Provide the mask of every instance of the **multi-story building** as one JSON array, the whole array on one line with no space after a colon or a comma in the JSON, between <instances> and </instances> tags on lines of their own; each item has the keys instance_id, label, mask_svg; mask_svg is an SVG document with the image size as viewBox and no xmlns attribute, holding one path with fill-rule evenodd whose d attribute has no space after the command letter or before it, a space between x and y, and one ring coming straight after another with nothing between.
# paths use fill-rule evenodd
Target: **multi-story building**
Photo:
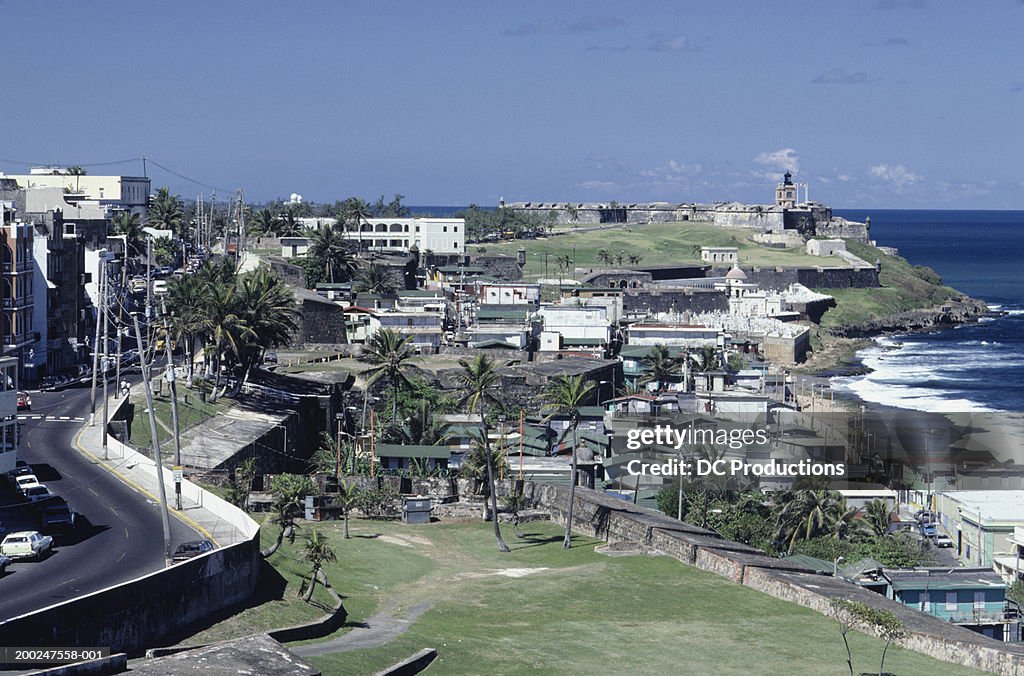
<instances>
[{"instance_id":1,"label":"multi-story building","mask_svg":"<svg viewBox=\"0 0 1024 676\"><path fill-rule=\"evenodd\" d=\"M543 305L538 314L543 322L543 327L540 339L540 351L556 351L566 348L605 348L611 340L611 328L608 318L607 308L602 306L562 305Z\"/></svg>"},{"instance_id":2,"label":"multi-story building","mask_svg":"<svg viewBox=\"0 0 1024 676\"><path fill-rule=\"evenodd\" d=\"M17 409L18 372L20 366L17 359L12 357L1 357L0 362L0 473L14 469L16 463L18 446Z\"/></svg>"},{"instance_id":3,"label":"multi-story building","mask_svg":"<svg viewBox=\"0 0 1024 676\"><path fill-rule=\"evenodd\" d=\"M421 252L429 251L436 254L464 254L465 234L465 221L460 218L432 218L408 217L404 218L371 218L363 220L358 229L353 228L340 231L341 236L356 243L356 249L363 251L407 251L414 246ZM315 229L334 227L335 219L318 217L297 218L304 228Z\"/></svg>"},{"instance_id":4,"label":"multi-story building","mask_svg":"<svg viewBox=\"0 0 1024 676\"><path fill-rule=\"evenodd\" d=\"M933 497L939 530L945 531L953 541L957 557L964 565L983 566L992 566L997 558L1011 556L1017 548L1014 539L1018 528L1024 528L1024 490L949 490L935 493Z\"/></svg>"},{"instance_id":5,"label":"multi-story building","mask_svg":"<svg viewBox=\"0 0 1024 676\"><path fill-rule=\"evenodd\" d=\"M389 329L402 335L411 337L410 345L424 353L435 353L441 344L443 315L439 312L416 311L410 312L383 311L369 313L368 338L372 336L382 329Z\"/></svg>"},{"instance_id":6,"label":"multi-story building","mask_svg":"<svg viewBox=\"0 0 1024 676\"><path fill-rule=\"evenodd\" d=\"M29 174L5 175L16 180L21 188L59 188L70 202L82 201L95 202L111 211L119 211L124 210L139 214L141 219L145 221L152 180L146 177L86 175L68 174L66 170L58 167L40 167L31 169Z\"/></svg>"},{"instance_id":7,"label":"multi-story building","mask_svg":"<svg viewBox=\"0 0 1024 676\"><path fill-rule=\"evenodd\" d=\"M38 338L35 332L34 321L34 282L33 227L16 219L16 213L12 202L2 202L3 223L0 227L0 303L0 344L5 355L17 357L19 361L19 376L24 373L23 368L32 358L31 346Z\"/></svg>"}]
</instances>

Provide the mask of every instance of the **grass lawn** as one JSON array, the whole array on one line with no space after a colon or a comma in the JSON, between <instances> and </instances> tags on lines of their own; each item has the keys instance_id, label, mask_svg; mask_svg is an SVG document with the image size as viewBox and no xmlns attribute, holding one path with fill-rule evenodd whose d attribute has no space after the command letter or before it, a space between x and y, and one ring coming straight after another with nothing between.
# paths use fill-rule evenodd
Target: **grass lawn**
<instances>
[{"instance_id":1,"label":"grass lawn","mask_svg":"<svg viewBox=\"0 0 1024 676\"><path fill-rule=\"evenodd\" d=\"M339 561L327 567L327 575L344 599L352 624L386 608L400 616L424 601L434 605L403 634L381 647L306 658L327 674L369 674L427 647L437 648L440 657L431 670L446 674L513 673L598 673L845 674L845 653L836 623L812 611L773 598L664 557L610 557L595 552L593 539L576 536L572 550L561 549L561 529L549 523L525 525L526 538L517 539L506 529L512 553L498 554L488 523L436 523L422 526L353 520L351 540L342 540L340 524L317 524L332 539ZM970 670L891 647L885 670L901 674L965 674ZM857 670L877 669L882 642L858 633L850 636ZM296 579L306 566L297 562L298 543L271 559L286 577ZM247 628L257 625L253 618L245 619Z\"/></svg>"},{"instance_id":2,"label":"grass lawn","mask_svg":"<svg viewBox=\"0 0 1024 676\"><path fill-rule=\"evenodd\" d=\"M842 326L867 321L883 316L909 310L934 307L952 296L959 296L959 292L942 284L939 276L929 268L913 265L901 257L886 255L873 246L847 241L847 247L853 254L873 264L878 259L882 264L879 280L882 288L868 289L815 289L835 297L838 305L824 314L822 320L822 327Z\"/></svg>"},{"instance_id":3,"label":"grass lawn","mask_svg":"<svg viewBox=\"0 0 1024 676\"><path fill-rule=\"evenodd\" d=\"M525 279L536 279L544 276L544 254L548 255L548 278L558 278L557 256L575 253L575 267L601 267L606 266L596 257L599 250L606 249L613 255L624 254L623 266L631 266L628 259L630 254L643 256L640 265L655 265L685 263L699 263L699 249L695 252L693 246L736 246L739 250L740 263L745 266L846 265L839 259L825 259L808 256L802 248L782 249L766 248L748 239L757 231L743 228L726 228L703 222L677 222L623 226L615 229L573 233L534 240L519 240L497 244L471 245L493 253L502 253L514 256L520 247L526 247L527 261L524 271Z\"/></svg>"},{"instance_id":4,"label":"grass lawn","mask_svg":"<svg viewBox=\"0 0 1024 676\"><path fill-rule=\"evenodd\" d=\"M177 394L180 433L184 433L188 429L232 407L234 402L228 399L219 399L214 403L200 401L198 391L185 388L179 384ZM173 418L168 388L165 382L162 387L162 394L158 395L154 391L154 408L158 422L157 427L162 449L167 448L164 444L170 444L173 440ZM148 449L151 445L151 430L145 397L141 396L135 400L136 410L131 429L131 444L137 448Z\"/></svg>"}]
</instances>

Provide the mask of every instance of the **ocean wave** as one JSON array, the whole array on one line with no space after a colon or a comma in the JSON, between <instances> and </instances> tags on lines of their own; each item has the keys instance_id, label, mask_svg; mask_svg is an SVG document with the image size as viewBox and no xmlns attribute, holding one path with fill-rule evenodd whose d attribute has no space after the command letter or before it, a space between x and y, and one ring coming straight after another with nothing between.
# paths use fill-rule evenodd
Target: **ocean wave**
<instances>
[{"instance_id":1,"label":"ocean wave","mask_svg":"<svg viewBox=\"0 0 1024 676\"><path fill-rule=\"evenodd\" d=\"M840 391L847 391L866 401L892 407L930 412L992 412L998 410L986 406L978 402L958 396L956 391L915 387L880 382L871 376L862 378L841 378L833 379L833 386Z\"/></svg>"}]
</instances>

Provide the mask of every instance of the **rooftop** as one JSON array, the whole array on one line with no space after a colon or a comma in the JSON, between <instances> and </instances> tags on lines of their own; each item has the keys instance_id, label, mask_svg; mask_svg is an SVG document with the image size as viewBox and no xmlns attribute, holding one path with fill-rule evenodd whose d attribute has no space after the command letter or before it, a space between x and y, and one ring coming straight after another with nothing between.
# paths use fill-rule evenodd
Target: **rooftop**
<instances>
[{"instance_id":1,"label":"rooftop","mask_svg":"<svg viewBox=\"0 0 1024 676\"><path fill-rule=\"evenodd\" d=\"M963 491L942 491L938 493L956 502L962 507L964 517L970 520L979 518L984 521L1010 521L1020 523L1024 522L1024 490L965 490Z\"/></svg>"}]
</instances>

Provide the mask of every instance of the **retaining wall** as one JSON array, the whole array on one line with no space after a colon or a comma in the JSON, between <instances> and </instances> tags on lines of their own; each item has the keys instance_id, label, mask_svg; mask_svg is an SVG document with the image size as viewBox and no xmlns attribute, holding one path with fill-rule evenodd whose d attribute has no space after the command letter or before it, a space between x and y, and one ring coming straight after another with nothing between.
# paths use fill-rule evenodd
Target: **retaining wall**
<instances>
[{"instance_id":1,"label":"retaining wall","mask_svg":"<svg viewBox=\"0 0 1024 676\"><path fill-rule=\"evenodd\" d=\"M719 575L777 598L801 605L827 615L832 615L831 602L835 599L850 599L893 612L902 622L909 636L898 643L904 647L944 661L1008 676L1024 676L1024 646L997 641L915 610L843 580L817 574L802 566L769 556L750 546L725 540L717 534L606 494L577 487L574 501L573 530L611 543L630 542L656 549L685 563ZM553 521L565 525L567 518L568 487L527 482L524 492L528 500L549 512Z\"/></svg>"}]
</instances>

